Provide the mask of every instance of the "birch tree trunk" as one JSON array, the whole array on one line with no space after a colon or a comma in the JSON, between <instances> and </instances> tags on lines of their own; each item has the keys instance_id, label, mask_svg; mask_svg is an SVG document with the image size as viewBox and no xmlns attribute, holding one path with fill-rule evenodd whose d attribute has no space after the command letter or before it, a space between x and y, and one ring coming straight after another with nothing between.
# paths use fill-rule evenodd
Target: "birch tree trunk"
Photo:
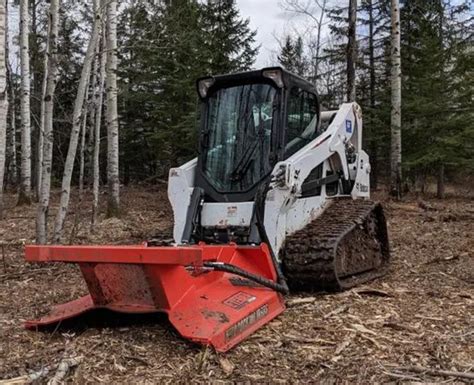
<instances>
[{"instance_id":1,"label":"birch tree trunk","mask_svg":"<svg viewBox=\"0 0 474 385\"><path fill-rule=\"evenodd\" d=\"M12 185L16 186L18 182L18 174L17 151L17 141L16 137L17 133L16 118L15 93L13 81L10 67L7 61L7 82L9 104L8 102L9 110L9 119L10 123L9 138L9 149L7 157L10 161L9 162L9 168L8 170L9 180ZM7 60L9 56L7 55Z\"/></svg>"},{"instance_id":2,"label":"birch tree trunk","mask_svg":"<svg viewBox=\"0 0 474 385\"><path fill-rule=\"evenodd\" d=\"M8 5L9 0L5 0L5 53L8 100L8 116L10 124L9 125L10 129L8 133L8 126L7 129L7 145L6 158L8 160L8 167L5 171L7 174L7 181L16 186L18 178L16 140L16 117L15 94L14 86L12 76L12 72L9 59L9 42L9 3Z\"/></svg>"},{"instance_id":3,"label":"birch tree trunk","mask_svg":"<svg viewBox=\"0 0 474 385\"><path fill-rule=\"evenodd\" d=\"M42 119L41 123L44 137L43 141L41 175L41 181L39 193L39 200L36 224L36 242L39 244L47 244L47 219L49 208L53 147L53 127L54 105L54 96L57 80L58 39L59 17L59 7L60 0L51 0L48 15L48 25L47 50L45 56L45 64L47 64L45 71L44 92L42 102Z\"/></svg>"},{"instance_id":4,"label":"birch tree trunk","mask_svg":"<svg viewBox=\"0 0 474 385\"><path fill-rule=\"evenodd\" d=\"M100 25L100 13L96 12L94 18L94 24L83 65L74 107L73 116L73 123L71 131L69 146L62 180L60 206L56 217L55 224L54 234L53 238L54 242L59 242L61 237L65 219L67 213L70 197L71 182L73 169L75 160L81 127L83 108L86 90L90 76L91 68L99 35Z\"/></svg>"},{"instance_id":5,"label":"birch tree trunk","mask_svg":"<svg viewBox=\"0 0 474 385\"><path fill-rule=\"evenodd\" d=\"M8 110L7 78L6 69L6 0L0 0L0 219L3 219L3 191L5 171L6 139L7 118Z\"/></svg>"},{"instance_id":6,"label":"birch tree trunk","mask_svg":"<svg viewBox=\"0 0 474 385\"><path fill-rule=\"evenodd\" d=\"M84 176L85 154L85 145L87 125L88 117L89 91L90 85L88 81L86 89L83 112L83 118L81 131L80 154L80 161L79 184L79 195L81 199L83 195L84 181Z\"/></svg>"},{"instance_id":7,"label":"birch tree trunk","mask_svg":"<svg viewBox=\"0 0 474 385\"><path fill-rule=\"evenodd\" d=\"M401 63L400 40L400 13L398 0L391 0L391 67L391 156L391 194L400 200L402 193L402 157L401 150L402 146L401 139Z\"/></svg>"},{"instance_id":8,"label":"birch tree trunk","mask_svg":"<svg viewBox=\"0 0 474 385\"><path fill-rule=\"evenodd\" d=\"M109 0L107 6L107 64L106 68L107 74L106 78L107 88L107 172L108 194L107 215L111 217L119 216L119 189L120 185L119 178L119 131L117 101L117 10L117 0Z\"/></svg>"},{"instance_id":9,"label":"birch tree trunk","mask_svg":"<svg viewBox=\"0 0 474 385\"><path fill-rule=\"evenodd\" d=\"M21 74L21 164L21 168L20 175L21 175L19 196L18 205L31 204L31 128L30 105L30 67L29 44L29 23L28 0L20 0L20 52Z\"/></svg>"},{"instance_id":10,"label":"birch tree trunk","mask_svg":"<svg viewBox=\"0 0 474 385\"><path fill-rule=\"evenodd\" d=\"M352 102L356 100L355 68L357 57L357 47L356 32L357 10L357 0L349 0L349 17L348 34L347 57L347 101Z\"/></svg>"},{"instance_id":11,"label":"birch tree trunk","mask_svg":"<svg viewBox=\"0 0 474 385\"><path fill-rule=\"evenodd\" d=\"M44 155L45 117L45 112L47 101L46 102L47 90L47 86L49 66L49 57L51 53L49 48L51 36L51 24L49 24L48 27L48 37L46 43L46 53L44 57L44 74L42 86L42 92L40 114L40 121L38 138L37 149L36 182L36 193L39 201L41 196L42 176L43 159ZM52 23L51 22L52 15L51 14L52 10L51 7L48 15L49 19L48 23ZM53 6L51 2L50 7Z\"/></svg>"},{"instance_id":12,"label":"birch tree trunk","mask_svg":"<svg viewBox=\"0 0 474 385\"><path fill-rule=\"evenodd\" d=\"M98 82L100 81L101 50L105 40L104 36L100 36L97 44L95 57L92 70L92 93L89 108L90 106L88 124L89 130L87 140L86 151L87 157L86 168L88 171L88 182L91 187L93 183L93 158L94 144L95 122L95 116L97 109L96 103L98 102L98 93L100 89ZM98 0L93 0L93 5L94 9L98 9ZM103 27L103 19L102 17L101 31L101 35L103 35L104 28Z\"/></svg>"},{"instance_id":13,"label":"birch tree trunk","mask_svg":"<svg viewBox=\"0 0 474 385\"><path fill-rule=\"evenodd\" d=\"M93 204L92 211L91 228L94 228L97 221L97 217L99 209L99 191L100 181L99 164L100 146L101 124L102 120L103 98L105 89L106 69L107 54L106 53L106 42L105 27L103 33L102 47L103 47L101 55L99 69L100 67L99 83L98 92L95 97L95 115L94 138L93 161Z\"/></svg>"}]
</instances>

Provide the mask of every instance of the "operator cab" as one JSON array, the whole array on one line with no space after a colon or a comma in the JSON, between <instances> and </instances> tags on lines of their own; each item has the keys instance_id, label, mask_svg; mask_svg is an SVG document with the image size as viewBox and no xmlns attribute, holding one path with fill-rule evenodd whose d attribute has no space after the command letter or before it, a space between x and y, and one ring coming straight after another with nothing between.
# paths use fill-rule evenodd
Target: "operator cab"
<instances>
[{"instance_id":1,"label":"operator cab","mask_svg":"<svg viewBox=\"0 0 474 385\"><path fill-rule=\"evenodd\" d=\"M277 162L286 159L303 147L317 136L320 125L320 111L318 98L314 86L305 80L279 67L274 67L256 71L202 78L196 82L200 99L200 140L196 184L204 193L204 200L210 202L244 202L253 200L261 182L268 178Z\"/></svg>"}]
</instances>

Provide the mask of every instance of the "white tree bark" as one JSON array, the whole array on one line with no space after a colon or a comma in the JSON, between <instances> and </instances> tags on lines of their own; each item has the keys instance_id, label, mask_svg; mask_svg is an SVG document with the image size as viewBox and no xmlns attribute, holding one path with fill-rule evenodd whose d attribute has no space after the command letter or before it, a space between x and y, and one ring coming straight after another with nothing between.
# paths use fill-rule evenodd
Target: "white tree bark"
<instances>
[{"instance_id":1,"label":"white tree bark","mask_svg":"<svg viewBox=\"0 0 474 385\"><path fill-rule=\"evenodd\" d=\"M18 204L31 204L31 128L30 105L30 66L29 43L29 23L28 0L20 0L20 52L21 74L21 173L21 178Z\"/></svg>"},{"instance_id":2,"label":"white tree bark","mask_svg":"<svg viewBox=\"0 0 474 385\"><path fill-rule=\"evenodd\" d=\"M119 178L119 130L117 100L117 6L117 0L109 0L107 4L107 77L106 81L107 85L107 171L108 195L107 216L119 216L119 189L120 185Z\"/></svg>"},{"instance_id":3,"label":"white tree bark","mask_svg":"<svg viewBox=\"0 0 474 385\"><path fill-rule=\"evenodd\" d=\"M391 51L391 61L392 65L391 72L391 194L400 199L402 192L401 184L402 182L402 162L401 123L401 63L400 40L400 12L398 0L391 0L391 40L392 44Z\"/></svg>"},{"instance_id":4,"label":"white tree bark","mask_svg":"<svg viewBox=\"0 0 474 385\"><path fill-rule=\"evenodd\" d=\"M51 180L53 145L53 127L54 105L54 96L57 80L58 33L60 0L51 0L48 15L48 25L47 50L45 56L45 79L43 87L42 112L42 119L41 123L43 138L42 160L41 171L41 183L39 186L39 202L36 223L36 241L39 245L47 243L47 217L49 209Z\"/></svg>"},{"instance_id":5,"label":"white tree bark","mask_svg":"<svg viewBox=\"0 0 474 385\"><path fill-rule=\"evenodd\" d=\"M6 140L7 119L8 109L8 104L6 64L6 0L0 0L0 219L3 219L3 191L5 171Z\"/></svg>"},{"instance_id":6,"label":"white tree bark","mask_svg":"<svg viewBox=\"0 0 474 385\"><path fill-rule=\"evenodd\" d=\"M53 241L59 242L61 237L70 199L70 192L72 175L77 149L81 127L83 107L86 90L90 75L92 63L94 59L95 51L99 35L100 25L100 13L96 11L94 19L94 24L91 36L86 53L80 79L73 112L73 123L71 132L69 145L62 181L60 205L58 213L56 217Z\"/></svg>"},{"instance_id":7,"label":"white tree bark","mask_svg":"<svg viewBox=\"0 0 474 385\"><path fill-rule=\"evenodd\" d=\"M88 118L89 91L90 85L88 81L86 89L83 112L83 118L81 131L80 154L79 187L79 195L82 200L84 185L84 177L85 155L85 150L86 134Z\"/></svg>"},{"instance_id":8,"label":"white tree bark","mask_svg":"<svg viewBox=\"0 0 474 385\"><path fill-rule=\"evenodd\" d=\"M46 43L46 53L44 57L44 74L42 86L42 97L41 101L40 122L38 139L37 150L36 182L36 193L39 201L40 200L42 181L42 173L44 150L45 122L45 116L47 89L47 84L49 67L49 63L50 49L49 49L51 34L51 24L48 24L48 37ZM48 23L51 23L51 3L50 6L50 10L48 15L49 19Z\"/></svg>"},{"instance_id":9,"label":"white tree bark","mask_svg":"<svg viewBox=\"0 0 474 385\"><path fill-rule=\"evenodd\" d=\"M7 77L9 98L9 116L10 120L9 141L9 149L7 157L10 159L8 172L9 178L11 184L16 186L18 182L18 174L17 151L17 141L16 137L17 133L16 117L15 94L12 76L11 75L11 70L9 69ZM7 62L7 69L10 66ZM7 58L10 56L6 56Z\"/></svg>"},{"instance_id":10,"label":"white tree bark","mask_svg":"<svg viewBox=\"0 0 474 385\"><path fill-rule=\"evenodd\" d=\"M99 208L99 191L100 181L99 166L100 144L101 124L102 120L103 98L105 89L106 69L106 62L107 58L106 49L106 42L105 27L104 29L102 47L103 47L100 59L99 72L100 70L98 91L95 97L95 115L94 138L93 161L93 205L92 210L91 229L96 225Z\"/></svg>"},{"instance_id":11,"label":"white tree bark","mask_svg":"<svg viewBox=\"0 0 474 385\"><path fill-rule=\"evenodd\" d=\"M91 89L92 93L89 108L88 131L86 149L87 161L85 166L88 171L88 175L89 179L88 183L92 186L93 182L93 158L94 144L95 122L95 116L97 109L96 103L98 102L99 83L102 45L105 39L102 35L104 30L102 21L101 28L101 35L97 43L95 59L93 64L92 73ZM93 5L94 9L98 9L98 0L93 0ZM103 16L101 20L104 20Z\"/></svg>"}]
</instances>

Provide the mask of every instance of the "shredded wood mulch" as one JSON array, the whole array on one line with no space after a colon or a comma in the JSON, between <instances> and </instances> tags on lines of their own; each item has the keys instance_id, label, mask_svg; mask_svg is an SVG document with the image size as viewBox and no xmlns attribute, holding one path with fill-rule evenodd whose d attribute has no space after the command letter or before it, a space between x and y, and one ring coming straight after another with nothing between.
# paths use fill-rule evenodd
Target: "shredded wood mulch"
<instances>
[{"instance_id":1,"label":"shredded wood mulch","mask_svg":"<svg viewBox=\"0 0 474 385\"><path fill-rule=\"evenodd\" d=\"M24 263L22 255L23 244L33 242L35 207L14 207L14 196L8 196L7 219L0 223L0 239L4 252L2 257L0 248L0 381L14 379L15 383L62 381L81 383L131 383L233 381L262 382L327 381L363 383L408 381L451 382L473 382L474 375L474 201L466 198L451 198L444 200L407 198L404 202L385 202L391 239L392 265L388 275L369 284L340 294L300 293L287 297L287 311L225 355L182 340L162 316L132 317L108 317L104 314L102 320L84 319L75 324L46 332L25 331L21 323L47 311L51 305L74 299L87 292L77 268L72 265L32 265ZM123 202L126 212L122 219L106 219L103 215L95 230L90 231L90 196L84 196L83 203L72 206L65 234L66 243L137 243L169 228L172 218L165 191L136 188L123 191ZM49 220L54 221L54 209Z\"/></svg>"}]
</instances>

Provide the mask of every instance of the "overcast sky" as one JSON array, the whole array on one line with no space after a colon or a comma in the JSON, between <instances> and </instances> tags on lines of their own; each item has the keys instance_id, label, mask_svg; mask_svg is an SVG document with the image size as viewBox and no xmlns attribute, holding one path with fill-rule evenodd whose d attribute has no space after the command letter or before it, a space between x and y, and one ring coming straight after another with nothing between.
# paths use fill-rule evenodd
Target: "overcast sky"
<instances>
[{"instance_id":1,"label":"overcast sky","mask_svg":"<svg viewBox=\"0 0 474 385\"><path fill-rule=\"evenodd\" d=\"M285 11L280 5L280 0L236 0L238 6L239 6L242 17L250 19L250 26L253 30L257 30L256 40L260 48L255 67L261 67L278 64L276 57L280 49L279 40L283 40L285 35L289 34L294 36L296 34L300 35L306 43L314 31L315 26L307 16L299 15L293 12ZM320 9L311 2L308 3L314 16L319 15ZM339 2L349 0L331 0L331 4L336 4ZM322 35L324 36L328 31L323 27Z\"/></svg>"},{"instance_id":2,"label":"overcast sky","mask_svg":"<svg viewBox=\"0 0 474 385\"><path fill-rule=\"evenodd\" d=\"M252 29L257 30L257 41L261 46L256 63L256 67L262 67L277 63L271 62L279 48L278 42L273 35L281 36L288 26L287 20L287 16L278 5L279 0L237 0L237 3L244 18L250 18L250 24Z\"/></svg>"}]
</instances>

